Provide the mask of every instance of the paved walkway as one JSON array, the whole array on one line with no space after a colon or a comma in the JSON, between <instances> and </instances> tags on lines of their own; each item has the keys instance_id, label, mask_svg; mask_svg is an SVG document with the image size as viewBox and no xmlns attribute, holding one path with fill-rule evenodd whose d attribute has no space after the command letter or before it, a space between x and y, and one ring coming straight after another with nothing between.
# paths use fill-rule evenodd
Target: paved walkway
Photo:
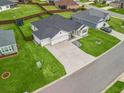
<instances>
[{"instance_id":1,"label":"paved walkway","mask_svg":"<svg viewBox=\"0 0 124 93\"><path fill-rule=\"evenodd\" d=\"M123 91L120 93L124 93L124 89Z\"/></svg>"},{"instance_id":2,"label":"paved walkway","mask_svg":"<svg viewBox=\"0 0 124 93\"><path fill-rule=\"evenodd\" d=\"M124 72L123 74L120 78L119 81L120 81L124 82Z\"/></svg>"},{"instance_id":3,"label":"paved walkway","mask_svg":"<svg viewBox=\"0 0 124 93\"><path fill-rule=\"evenodd\" d=\"M113 8L112 6L107 6L105 7L100 8L106 10Z\"/></svg>"},{"instance_id":4,"label":"paved walkway","mask_svg":"<svg viewBox=\"0 0 124 93\"><path fill-rule=\"evenodd\" d=\"M66 42L59 43L55 45L51 46L49 45L45 47L61 62L64 66L67 73L69 74L78 70L82 67L92 62L94 62L92 61L96 59L90 55L89 55L81 50L76 46L69 41L64 41Z\"/></svg>"},{"instance_id":5,"label":"paved walkway","mask_svg":"<svg viewBox=\"0 0 124 93\"><path fill-rule=\"evenodd\" d=\"M115 37L116 37L122 41L124 41L124 34L118 32L113 30L110 34L111 35Z\"/></svg>"}]
</instances>

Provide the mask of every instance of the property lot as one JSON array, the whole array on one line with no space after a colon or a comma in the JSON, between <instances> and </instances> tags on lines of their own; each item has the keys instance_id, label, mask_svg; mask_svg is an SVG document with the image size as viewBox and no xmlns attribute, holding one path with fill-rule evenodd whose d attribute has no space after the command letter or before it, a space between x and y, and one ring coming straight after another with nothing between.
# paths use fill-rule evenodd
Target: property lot
<instances>
[{"instance_id":1,"label":"property lot","mask_svg":"<svg viewBox=\"0 0 124 93\"><path fill-rule=\"evenodd\" d=\"M106 51L111 48L119 42L120 40L112 36L108 35L108 34L98 30L92 29L90 29L89 32L89 36L86 37L79 40L82 45L80 48L87 53L92 55L96 57L100 55Z\"/></svg>"},{"instance_id":2,"label":"property lot","mask_svg":"<svg viewBox=\"0 0 124 93\"><path fill-rule=\"evenodd\" d=\"M59 43L53 46L48 45L48 46L45 47L64 65L65 69L68 74L73 72L76 71L82 67L86 65L96 59L92 56L90 55L89 55L86 53L82 51L76 46L69 41L64 41L66 42Z\"/></svg>"},{"instance_id":3,"label":"property lot","mask_svg":"<svg viewBox=\"0 0 124 93\"><path fill-rule=\"evenodd\" d=\"M124 9L122 8L113 8L111 9L108 10L114 12L121 14L124 14Z\"/></svg>"},{"instance_id":4,"label":"property lot","mask_svg":"<svg viewBox=\"0 0 124 93\"><path fill-rule=\"evenodd\" d=\"M20 5L16 5L18 6L14 8L6 11L0 12L0 20L6 20L15 19L27 16L38 13L43 12L44 12L41 8L36 5L27 4L29 5L22 4L18 4Z\"/></svg>"},{"instance_id":5,"label":"property lot","mask_svg":"<svg viewBox=\"0 0 124 93\"><path fill-rule=\"evenodd\" d=\"M119 33L124 33L124 20L119 19L117 18L111 17L111 18L108 22L109 25L113 27L112 28L116 31L121 32Z\"/></svg>"},{"instance_id":6,"label":"property lot","mask_svg":"<svg viewBox=\"0 0 124 93\"><path fill-rule=\"evenodd\" d=\"M17 42L19 51L17 55L7 58L4 59L0 59L0 75L5 71L9 71L11 74L10 78L9 78L6 80L4 80L0 78L0 93L23 93L26 91L31 92L61 77L66 74L64 68L52 54L45 48L43 48L40 46L35 45L32 41L28 42L24 41L23 38L20 33L18 29L14 24L9 24L11 25L4 25L0 26L0 29L14 29L15 31L16 40ZM36 62L39 61L42 63L42 68L40 69L36 66Z\"/></svg>"}]
</instances>

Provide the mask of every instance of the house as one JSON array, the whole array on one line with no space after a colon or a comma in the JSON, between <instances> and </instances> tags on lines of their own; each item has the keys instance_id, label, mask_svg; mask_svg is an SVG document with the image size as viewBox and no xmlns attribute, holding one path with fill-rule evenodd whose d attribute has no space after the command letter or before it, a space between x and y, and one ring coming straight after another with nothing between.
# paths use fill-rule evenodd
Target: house
<instances>
[{"instance_id":1,"label":"house","mask_svg":"<svg viewBox=\"0 0 124 93\"><path fill-rule=\"evenodd\" d=\"M13 30L0 30L0 57L13 54L17 53L18 49L17 51L17 48L16 42Z\"/></svg>"},{"instance_id":2,"label":"house","mask_svg":"<svg viewBox=\"0 0 124 93\"><path fill-rule=\"evenodd\" d=\"M75 9L79 8L79 6L76 1L72 0L47 0L49 3L54 4L56 4L54 5L62 9Z\"/></svg>"},{"instance_id":3,"label":"house","mask_svg":"<svg viewBox=\"0 0 124 93\"><path fill-rule=\"evenodd\" d=\"M72 20L73 20L82 24L86 24L84 25L94 28L98 28L98 29L102 27L106 24L106 22L109 18L109 13L103 12L103 11L92 8L91 9L85 10L77 13L72 16Z\"/></svg>"},{"instance_id":4,"label":"house","mask_svg":"<svg viewBox=\"0 0 124 93\"><path fill-rule=\"evenodd\" d=\"M87 36L88 31L88 27L79 23L76 22L69 19L67 19L61 16L57 15L52 15L54 16L51 16L47 18L34 22L32 22L31 27L31 28L33 31L33 33L34 41L42 46L49 45L47 44L53 45L63 41L71 39L73 35L79 36L82 37Z\"/></svg>"},{"instance_id":5,"label":"house","mask_svg":"<svg viewBox=\"0 0 124 93\"><path fill-rule=\"evenodd\" d=\"M117 8L124 8L124 0L115 0L114 2L110 3L110 6Z\"/></svg>"},{"instance_id":6,"label":"house","mask_svg":"<svg viewBox=\"0 0 124 93\"><path fill-rule=\"evenodd\" d=\"M59 0L55 2L55 6L56 6L62 9L78 9L79 7L79 6L75 1L71 0Z\"/></svg>"},{"instance_id":7,"label":"house","mask_svg":"<svg viewBox=\"0 0 124 93\"><path fill-rule=\"evenodd\" d=\"M17 4L13 2L8 0L0 0L0 12L7 10L9 10L11 8L15 7L16 5Z\"/></svg>"}]
</instances>

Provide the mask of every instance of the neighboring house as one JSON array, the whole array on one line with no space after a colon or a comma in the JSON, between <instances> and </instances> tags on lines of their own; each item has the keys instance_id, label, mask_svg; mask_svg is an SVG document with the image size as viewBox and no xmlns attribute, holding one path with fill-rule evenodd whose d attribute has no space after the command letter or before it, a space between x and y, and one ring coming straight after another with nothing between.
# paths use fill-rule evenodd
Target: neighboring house
<instances>
[{"instance_id":1,"label":"neighboring house","mask_svg":"<svg viewBox=\"0 0 124 93\"><path fill-rule=\"evenodd\" d=\"M10 0L10 1L23 3L27 3L31 0Z\"/></svg>"},{"instance_id":2,"label":"neighboring house","mask_svg":"<svg viewBox=\"0 0 124 93\"><path fill-rule=\"evenodd\" d=\"M110 6L117 8L124 8L124 0L115 0L114 2L110 3Z\"/></svg>"},{"instance_id":3,"label":"neighboring house","mask_svg":"<svg viewBox=\"0 0 124 93\"><path fill-rule=\"evenodd\" d=\"M16 6L16 3L13 2L8 0L0 0L0 13L1 11L10 10L8 9L12 8Z\"/></svg>"},{"instance_id":4,"label":"neighboring house","mask_svg":"<svg viewBox=\"0 0 124 93\"><path fill-rule=\"evenodd\" d=\"M52 15L54 16L51 16L47 18L34 22L32 22L31 27L33 31L33 33L34 41L42 46L49 45L47 44L53 45L60 42L64 42L63 41L71 39L73 35L74 35L82 37L87 36L88 32L88 27L80 24L81 23L78 23L69 19L67 19L61 16L57 15Z\"/></svg>"},{"instance_id":5,"label":"neighboring house","mask_svg":"<svg viewBox=\"0 0 124 93\"><path fill-rule=\"evenodd\" d=\"M78 9L79 7L79 6L75 1L71 0L60 0L55 2L55 6L56 6L62 9Z\"/></svg>"},{"instance_id":6,"label":"neighboring house","mask_svg":"<svg viewBox=\"0 0 124 93\"><path fill-rule=\"evenodd\" d=\"M109 18L109 13L106 13L96 9L93 8L83 11L77 13L72 16L72 20L73 20L82 24L86 24L84 25L94 28L99 28L103 27L106 23L106 22Z\"/></svg>"},{"instance_id":7,"label":"neighboring house","mask_svg":"<svg viewBox=\"0 0 124 93\"><path fill-rule=\"evenodd\" d=\"M13 30L6 30L8 31L4 30L0 30L0 57L3 56L4 56L17 53L18 49L17 51L17 48L16 42Z\"/></svg>"},{"instance_id":8,"label":"neighboring house","mask_svg":"<svg viewBox=\"0 0 124 93\"><path fill-rule=\"evenodd\" d=\"M54 5L62 9L75 9L79 8L79 6L76 1L72 0L47 0L49 3L56 4Z\"/></svg>"}]
</instances>

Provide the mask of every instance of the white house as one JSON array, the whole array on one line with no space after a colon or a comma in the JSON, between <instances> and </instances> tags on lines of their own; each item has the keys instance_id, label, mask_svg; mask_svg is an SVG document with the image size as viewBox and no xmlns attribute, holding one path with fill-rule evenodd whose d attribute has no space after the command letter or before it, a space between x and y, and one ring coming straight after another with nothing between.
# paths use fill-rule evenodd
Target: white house
<instances>
[{"instance_id":1,"label":"white house","mask_svg":"<svg viewBox=\"0 0 124 93\"><path fill-rule=\"evenodd\" d=\"M109 13L103 12L102 10L94 9L96 8L93 8L83 11L77 13L72 16L72 20L73 20L82 24L86 24L84 25L94 28L98 28L98 29L102 27L106 24L106 21L110 18Z\"/></svg>"},{"instance_id":2,"label":"white house","mask_svg":"<svg viewBox=\"0 0 124 93\"><path fill-rule=\"evenodd\" d=\"M11 30L0 30L0 57L8 55L17 53L18 50L17 49L16 41L14 36L14 32Z\"/></svg>"},{"instance_id":3,"label":"white house","mask_svg":"<svg viewBox=\"0 0 124 93\"><path fill-rule=\"evenodd\" d=\"M0 12L7 10L9 10L11 8L15 7L16 5L17 4L13 2L8 0L0 0Z\"/></svg>"},{"instance_id":4,"label":"white house","mask_svg":"<svg viewBox=\"0 0 124 93\"><path fill-rule=\"evenodd\" d=\"M71 39L73 35L77 35L82 37L87 36L88 32L88 27L80 24L81 23L78 23L69 19L65 19L64 17L58 15L55 15L51 16L47 18L34 22L31 25L31 29L32 27L33 33L34 41L42 46L44 46L48 44L53 45L60 42Z\"/></svg>"}]
</instances>

